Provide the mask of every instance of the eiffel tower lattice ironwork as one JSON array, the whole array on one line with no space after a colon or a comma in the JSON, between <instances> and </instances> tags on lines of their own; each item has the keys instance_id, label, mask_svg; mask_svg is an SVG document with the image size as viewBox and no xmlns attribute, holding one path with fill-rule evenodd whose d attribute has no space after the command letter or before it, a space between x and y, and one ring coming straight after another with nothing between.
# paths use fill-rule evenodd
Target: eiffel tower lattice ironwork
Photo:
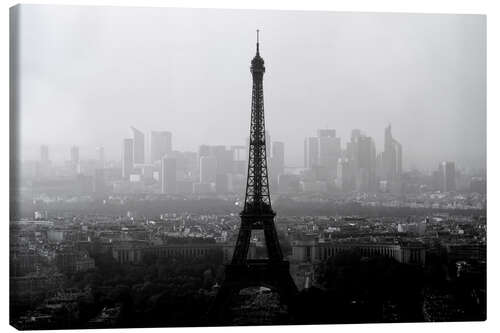
<instances>
[{"instance_id":1,"label":"eiffel tower lattice ironwork","mask_svg":"<svg viewBox=\"0 0 500 333\"><path fill-rule=\"evenodd\" d=\"M289 263L283 259L283 255L280 246L274 222L275 213L271 206L267 165L264 109L263 90L263 77L265 70L264 61L259 52L259 31L257 30L256 54L251 63L251 73L253 79L248 167L245 199L243 211L240 213L241 223L231 263L226 265L225 278L216 297L215 303L211 310L212 315L220 315L231 296L247 287L256 286L266 286L279 293L281 303L287 303L297 290L289 271ZM251 238L252 230L263 230L267 252L267 259L248 259L248 254Z\"/></svg>"}]
</instances>

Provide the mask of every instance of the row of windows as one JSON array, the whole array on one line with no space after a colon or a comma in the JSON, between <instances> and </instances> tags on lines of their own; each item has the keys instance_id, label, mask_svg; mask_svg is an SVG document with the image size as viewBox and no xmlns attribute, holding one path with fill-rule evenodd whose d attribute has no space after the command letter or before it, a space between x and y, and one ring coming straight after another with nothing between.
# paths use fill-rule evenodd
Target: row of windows
<instances>
[{"instance_id":1,"label":"row of windows","mask_svg":"<svg viewBox=\"0 0 500 333\"><path fill-rule=\"evenodd\" d=\"M137 251L119 250L118 253L118 262L120 262L120 263L132 261L133 262L137 261L139 258L139 252Z\"/></svg>"},{"instance_id":2,"label":"row of windows","mask_svg":"<svg viewBox=\"0 0 500 333\"><path fill-rule=\"evenodd\" d=\"M421 262L423 258L422 259L422 254L421 250L417 250L419 249L415 250L409 250L409 261L410 263L414 263Z\"/></svg>"},{"instance_id":3,"label":"row of windows","mask_svg":"<svg viewBox=\"0 0 500 333\"><path fill-rule=\"evenodd\" d=\"M383 247L375 248L366 248L360 247L362 248L357 248L362 256L381 255L392 257L400 256L400 249L394 248ZM349 250L355 248L333 247L319 247L319 259L324 260L341 252Z\"/></svg>"},{"instance_id":4,"label":"row of windows","mask_svg":"<svg viewBox=\"0 0 500 333\"><path fill-rule=\"evenodd\" d=\"M211 251L213 251L213 249L201 248L157 248L154 252L155 254L160 256L179 255L179 254L185 256L201 256L205 255Z\"/></svg>"},{"instance_id":5,"label":"row of windows","mask_svg":"<svg viewBox=\"0 0 500 333\"><path fill-rule=\"evenodd\" d=\"M203 256L217 249L209 248L153 248L153 253L159 256L174 256L178 255L185 256ZM140 250L118 250L117 252L118 256L117 260L120 262L134 262L140 259Z\"/></svg>"}]
</instances>

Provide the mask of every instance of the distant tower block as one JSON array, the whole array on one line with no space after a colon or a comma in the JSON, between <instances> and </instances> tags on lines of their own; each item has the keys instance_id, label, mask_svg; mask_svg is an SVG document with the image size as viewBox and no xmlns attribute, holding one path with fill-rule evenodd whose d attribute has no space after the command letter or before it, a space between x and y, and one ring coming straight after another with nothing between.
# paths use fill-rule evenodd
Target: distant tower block
<instances>
[{"instance_id":1,"label":"distant tower block","mask_svg":"<svg viewBox=\"0 0 500 333\"><path fill-rule=\"evenodd\" d=\"M251 71L253 79L248 169L245 200L243 211L240 213L241 224L231 263L226 266L225 279L221 286L209 315L211 319L220 324L226 323L226 312L231 302L231 298L242 289L252 286L266 286L279 293L281 302L287 303L297 291L296 287L289 272L289 263L283 260L283 257L274 223L275 212L272 211L268 180L266 140L263 95L263 75L265 71L264 62L259 52L258 30L257 32L257 52L251 63ZM266 259L248 259L248 255L252 230L263 230L268 255Z\"/></svg>"}]
</instances>

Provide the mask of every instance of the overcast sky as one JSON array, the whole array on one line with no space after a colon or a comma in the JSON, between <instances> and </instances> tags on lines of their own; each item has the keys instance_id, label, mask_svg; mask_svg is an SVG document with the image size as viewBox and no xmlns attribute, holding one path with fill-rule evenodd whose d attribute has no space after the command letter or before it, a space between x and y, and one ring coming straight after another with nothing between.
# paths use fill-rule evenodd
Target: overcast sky
<instances>
[{"instance_id":1,"label":"overcast sky","mask_svg":"<svg viewBox=\"0 0 500 333\"><path fill-rule=\"evenodd\" d=\"M301 166L303 161L303 141L306 136L313 136L318 128L334 128L341 137L343 148L353 128L358 128L375 139L377 151L382 151L384 127L391 122L394 136L403 146L405 168L435 169L440 160L453 160L462 168L486 168L486 17L477 15L387 14L283 11L205 10L154 8L44 6L23 5L20 17L20 99L22 152L25 159L38 159L40 143L51 146L51 159L69 159L69 146L80 145L82 158L95 157L95 146L104 146L108 158L119 158L121 139L131 136L130 125L146 132L153 130L168 130L172 132L174 149L196 151L199 144L244 144L249 129L251 89L250 59L255 55L255 29L261 29L261 54L265 61L264 89L266 124L272 140L285 142L287 165Z\"/></svg>"}]
</instances>

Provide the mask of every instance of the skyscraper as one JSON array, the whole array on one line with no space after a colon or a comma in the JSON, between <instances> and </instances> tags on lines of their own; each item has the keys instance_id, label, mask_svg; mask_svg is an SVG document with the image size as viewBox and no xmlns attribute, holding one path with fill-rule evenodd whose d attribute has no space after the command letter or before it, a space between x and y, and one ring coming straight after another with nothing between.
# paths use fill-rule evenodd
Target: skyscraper
<instances>
[{"instance_id":1,"label":"skyscraper","mask_svg":"<svg viewBox=\"0 0 500 333\"><path fill-rule=\"evenodd\" d=\"M266 130L265 129L265 133L266 149L266 153L267 159L270 159L271 155L271 139L270 132Z\"/></svg>"},{"instance_id":2,"label":"skyscraper","mask_svg":"<svg viewBox=\"0 0 500 333\"><path fill-rule=\"evenodd\" d=\"M172 152L172 136L171 132L165 131L152 131L151 134L150 147L150 151L151 163L161 160L166 154Z\"/></svg>"},{"instance_id":3,"label":"skyscraper","mask_svg":"<svg viewBox=\"0 0 500 333\"><path fill-rule=\"evenodd\" d=\"M209 156L211 153L211 147L208 145L200 145L198 149L198 157L200 158L204 156Z\"/></svg>"},{"instance_id":4,"label":"skyscraper","mask_svg":"<svg viewBox=\"0 0 500 333\"><path fill-rule=\"evenodd\" d=\"M271 179L271 184L277 185L278 179L279 175L285 174L285 143L278 141L273 141L272 152L270 167L271 167L270 173Z\"/></svg>"},{"instance_id":5,"label":"skyscraper","mask_svg":"<svg viewBox=\"0 0 500 333\"><path fill-rule=\"evenodd\" d=\"M49 149L47 145L41 145L40 148L40 161L41 162L37 163L36 170L36 177L39 178L44 178L48 176L52 173L50 160L49 159Z\"/></svg>"},{"instance_id":6,"label":"skyscraper","mask_svg":"<svg viewBox=\"0 0 500 333\"><path fill-rule=\"evenodd\" d=\"M325 137L336 137L336 130L334 129L318 129L317 132L317 136L318 138Z\"/></svg>"},{"instance_id":7,"label":"skyscraper","mask_svg":"<svg viewBox=\"0 0 500 333\"><path fill-rule=\"evenodd\" d=\"M357 138L358 138L362 135L362 131L359 129L355 129L351 130L351 141L353 142L357 140Z\"/></svg>"},{"instance_id":8,"label":"skyscraper","mask_svg":"<svg viewBox=\"0 0 500 333\"><path fill-rule=\"evenodd\" d=\"M48 163L49 161L49 149L47 145L41 145L40 150L40 161L43 163Z\"/></svg>"},{"instance_id":9,"label":"skyscraper","mask_svg":"<svg viewBox=\"0 0 500 333\"><path fill-rule=\"evenodd\" d=\"M456 163L447 161L441 163L439 168L441 184L441 190L445 192L449 192L457 190L456 189L456 175L455 164Z\"/></svg>"},{"instance_id":10,"label":"skyscraper","mask_svg":"<svg viewBox=\"0 0 500 333\"><path fill-rule=\"evenodd\" d=\"M127 138L123 140L122 152L122 177L127 180L129 180L131 174L133 169L133 154L134 148L133 150L134 143L133 139L129 138Z\"/></svg>"},{"instance_id":11,"label":"skyscraper","mask_svg":"<svg viewBox=\"0 0 500 333\"><path fill-rule=\"evenodd\" d=\"M384 143L384 151L382 154L382 159L381 164L383 177L387 180L392 181L401 176L402 172L402 146L398 141L393 138L392 134L391 125L385 128Z\"/></svg>"},{"instance_id":12,"label":"skyscraper","mask_svg":"<svg viewBox=\"0 0 500 333\"><path fill-rule=\"evenodd\" d=\"M77 146L72 146L70 150L70 160L73 165L78 165L80 161L79 151L79 147Z\"/></svg>"},{"instance_id":13,"label":"skyscraper","mask_svg":"<svg viewBox=\"0 0 500 333\"><path fill-rule=\"evenodd\" d=\"M396 158L394 159L396 160L395 173L396 177L398 177L402 175L403 171L403 165L402 167L403 158L402 154L403 154L402 150L402 146L398 141L394 140L393 141Z\"/></svg>"},{"instance_id":14,"label":"skyscraper","mask_svg":"<svg viewBox=\"0 0 500 333\"><path fill-rule=\"evenodd\" d=\"M348 156L350 156L350 160L349 162L353 170L356 181L356 190L366 192L374 191L376 188L376 151L374 142L372 138L364 135L360 132L352 136L352 140L348 147Z\"/></svg>"},{"instance_id":15,"label":"skyscraper","mask_svg":"<svg viewBox=\"0 0 500 333\"><path fill-rule=\"evenodd\" d=\"M229 178L229 174L218 174L216 175L215 186L215 190L217 194L224 194L228 192L229 184L228 180Z\"/></svg>"},{"instance_id":16,"label":"skyscraper","mask_svg":"<svg viewBox=\"0 0 500 333\"><path fill-rule=\"evenodd\" d=\"M74 171L72 172L80 173L80 164L79 147L77 146L72 146L70 150L70 161L71 169Z\"/></svg>"},{"instance_id":17,"label":"skyscraper","mask_svg":"<svg viewBox=\"0 0 500 333\"><path fill-rule=\"evenodd\" d=\"M312 169L314 165L315 166L319 165L319 142L317 137L309 137L305 139L304 144L304 167L310 169Z\"/></svg>"},{"instance_id":18,"label":"skyscraper","mask_svg":"<svg viewBox=\"0 0 500 333\"><path fill-rule=\"evenodd\" d=\"M104 168L105 166L105 160L104 151L104 147L101 146L96 148L96 157L98 162L99 168Z\"/></svg>"},{"instance_id":19,"label":"skyscraper","mask_svg":"<svg viewBox=\"0 0 500 333\"><path fill-rule=\"evenodd\" d=\"M200 159L200 182L203 183L211 183L216 181L217 169L217 160L215 156L202 156Z\"/></svg>"},{"instance_id":20,"label":"skyscraper","mask_svg":"<svg viewBox=\"0 0 500 333\"><path fill-rule=\"evenodd\" d=\"M231 149L233 157L233 164L232 171L233 169L233 174L241 175L245 175L247 171L247 164L248 152L247 147L237 145L239 146L231 146L230 150Z\"/></svg>"},{"instance_id":21,"label":"skyscraper","mask_svg":"<svg viewBox=\"0 0 500 333\"><path fill-rule=\"evenodd\" d=\"M340 138L336 138L336 131L333 129L318 129L318 150L319 166L326 170L327 177L331 179L336 177L337 173L337 162L340 157L341 149L341 143Z\"/></svg>"},{"instance_id":22,"label":"skyscraper","mask_svg":"<svg viewBox=\"0 0 500 333\"><path fill-rule=\"evenodd\" d=\"M144 164L145 162L145 138L143 133L137 129L133 127L131 127L133 134L133 163L136 164Z\"/></svg>"},{"instance_id":23,"label":"skyscraper","mask_svg":"<svg viewBox=\"0 0 500 333\"><path fill-rule=\"evenodd\" d=\"M272 143L272 172L276 177L279 175L284 173L285 161L285 150L284 143L282 142L276 141Z\"/></svg>"},{"instance_id":24,"label":"skyscraper","mask_svg":"<svg viewBox=\"0 0 500 333\"><path fill-rule=\"evenodd\" d=\"M233 160L236 161L246 161L246 160L248 157L248 152L247 147L238 145L236 146L231 146L230 149L232 151L233 155Z\"/></svg>"},{"instance_id":25,"label":"skyscraper","mask_svg":"<svg viewBox=\"0 0 500 333\"><path fill-rule=\"evenodd\" d=\"M222 145L215 146L210 146L210 155L215 157L217 161L217 167L216 174L227 174L232 173L233 161L233 154L231 150L227 149Z\"/></svg>"},{"instance_id":26,"label":"skyscraper","mask_svg":"<svg viewBox=\"0 0 500 333\"><path fill-rule=\"evenodd\" d=\"M200 161L201 157L208 156L210 156L211 152L211 147L208 145L200 145L198 148L198 152L197 163L198 171L200 168Z\"/></svg>"},{"instance_id":27,"label":"skyscraper","mask_svg":"<svg viewBox=\"0 0 500 333\"><path fill-rule=\"evenodd\" d=\"M346 192L354 190L355 180L355 176L353 173L353 169L352 162L349 158L345 157L341 157L338 161L337 166L337 175L336 184L341 190Z\"/></svg>"},{"instance_id":28,"label":"skyscraper","mask_svg":"<svg viewBox=\"0 0 500 333\"><path fill-rule=\"evenodd\" d=\"M177 190L176 181L177 183L177 170L176 159L171 157L162 157L161 181L161 187L162 193L167 194L175 194Z\"/></svg>"}]
</instances>

